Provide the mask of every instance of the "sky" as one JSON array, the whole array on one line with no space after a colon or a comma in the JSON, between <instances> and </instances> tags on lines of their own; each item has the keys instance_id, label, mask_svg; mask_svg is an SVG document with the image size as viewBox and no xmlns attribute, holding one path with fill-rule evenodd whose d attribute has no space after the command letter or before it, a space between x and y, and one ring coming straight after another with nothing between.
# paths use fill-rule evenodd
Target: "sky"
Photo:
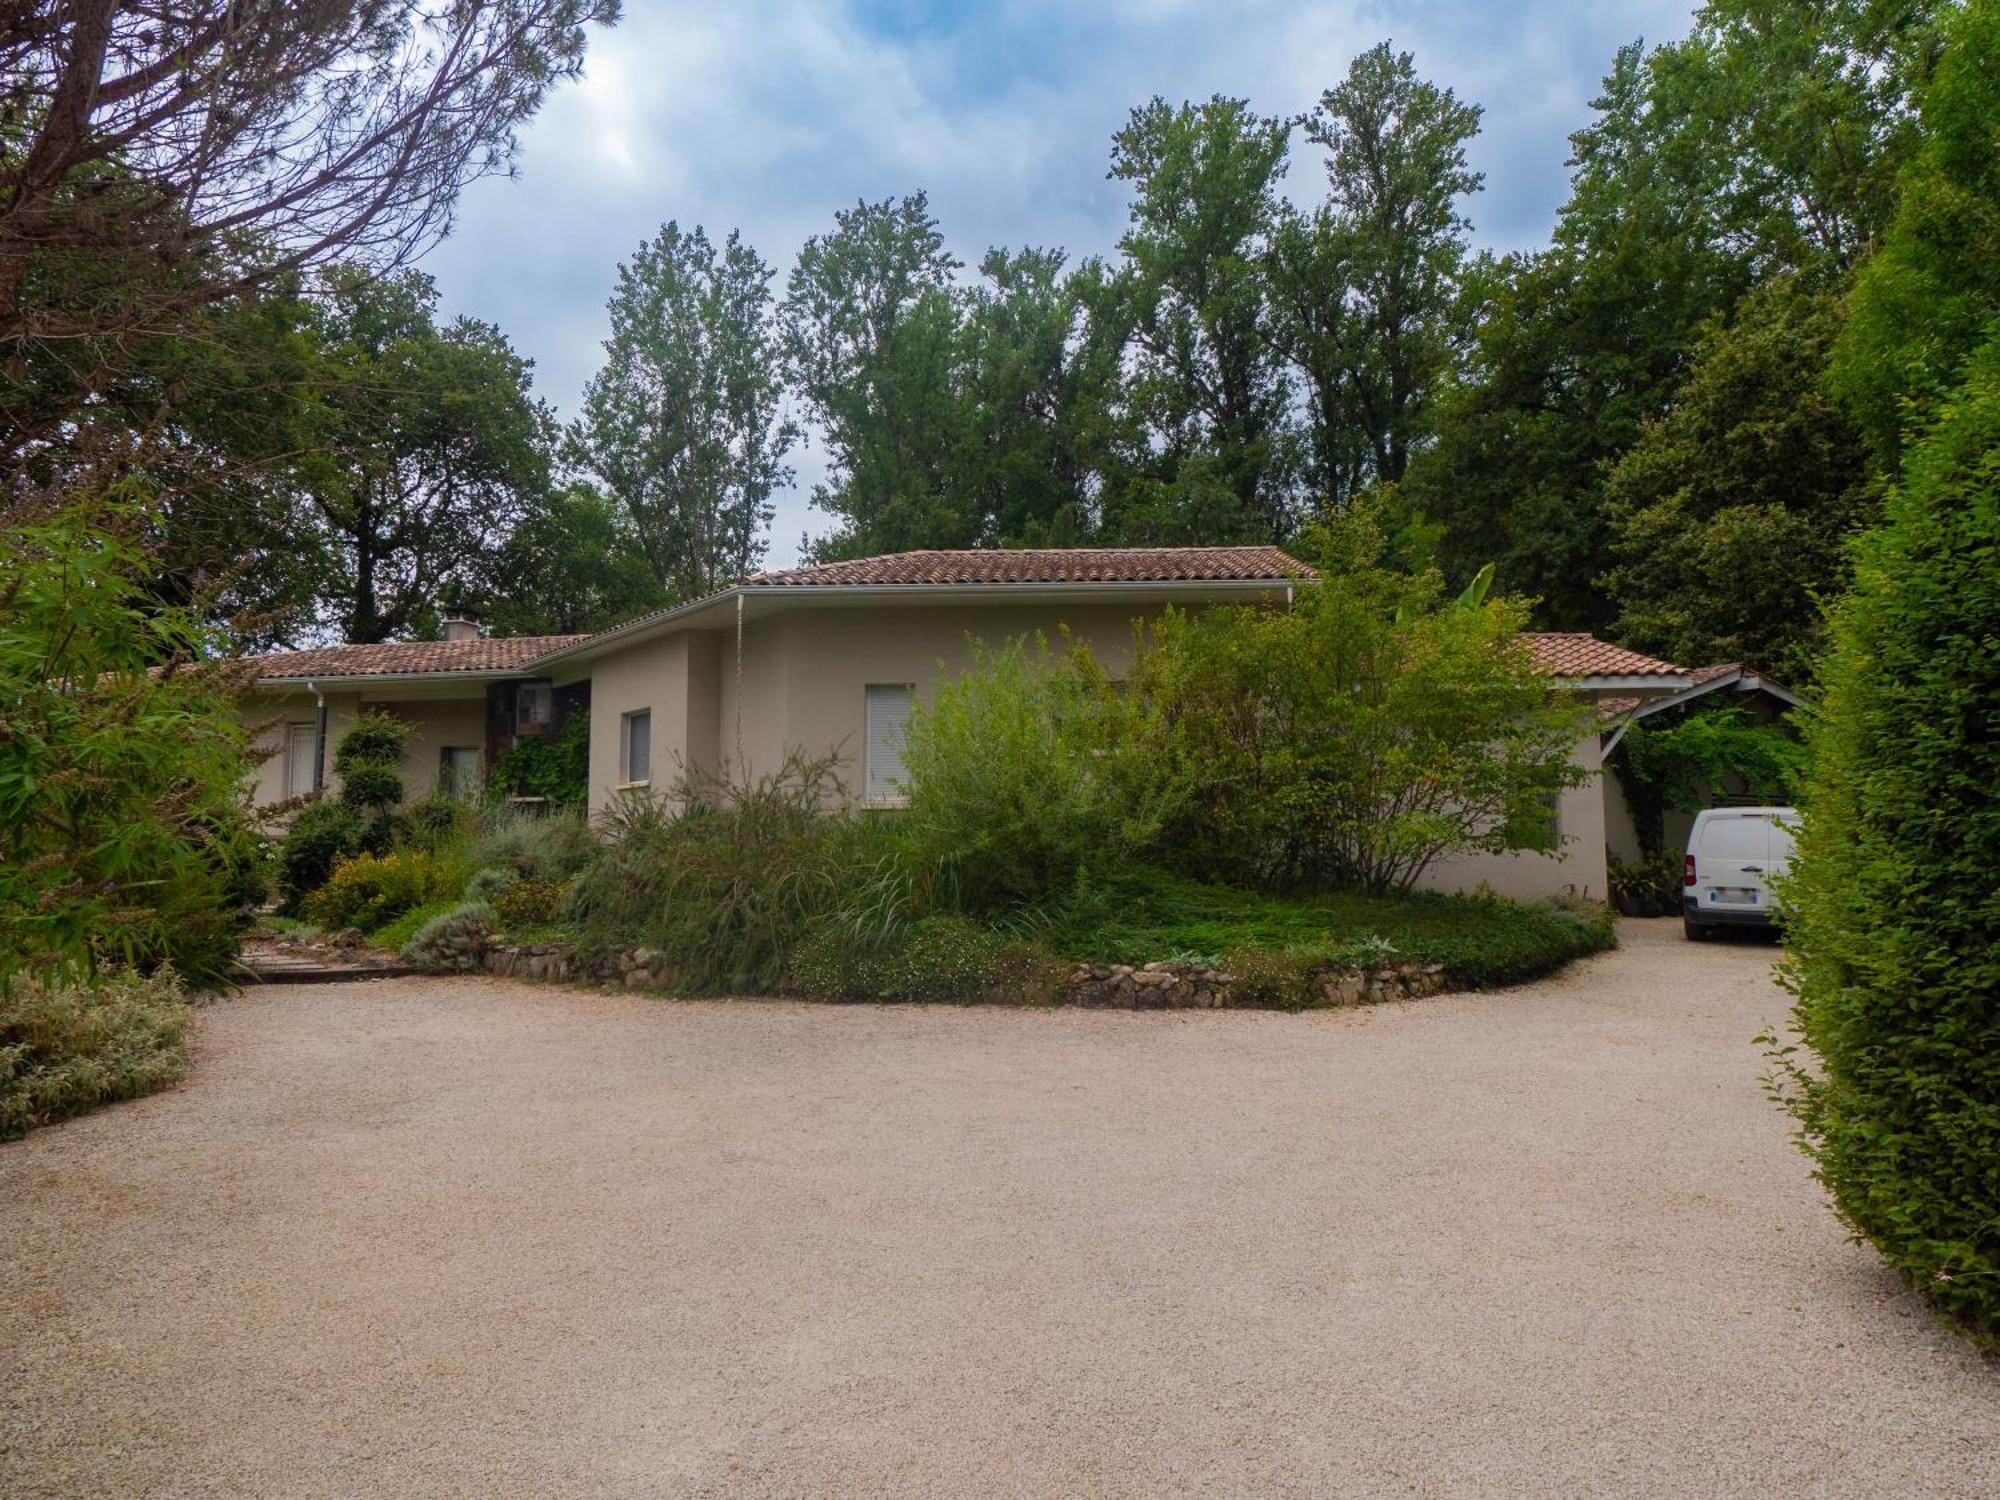
<instances>
[{"instance_id":1,"label":"sky","mask_svg":"<svg viewBox=\"0 0 2000 1500\"><path fill-rule=\"evenodd\" d=\"M990 245L1062 246L1075 257L1112 252L1125 223L1128 188L1106 178L1111 136L1133 107L1158 94L1172 101L1235 94L1266 115L1297 115L1342 77L1352 56L1384 39L1414 54L1418 70L1486 111L1470 155L1486 186L1468 205L1478 246L1505 251L1543 244L1566 189L1567 136L1582 125L1617 46L1641 37L1657 43L1686 33L1691 0L1289 0L1019 0L1001 5L934 0L627 0L621 22L592 34L584 78L555 92L522 134L515 174L474 184L460 202L452 235L424 259L448 311L496 322L535 366L536 390L569 419L600 360L616 267L667 220L703 225L718 242L733 227L778 271L777 295L799 246L844 207L923 189L955 255L973 265ZM829 529L808 498L825 456L811 445L790 455L797 479L778 499L768 562L795 562L802 535ZM1286 191L1302 202L1321 196L1318 150L1296 137Z\"/></svg>"}]
</instances>

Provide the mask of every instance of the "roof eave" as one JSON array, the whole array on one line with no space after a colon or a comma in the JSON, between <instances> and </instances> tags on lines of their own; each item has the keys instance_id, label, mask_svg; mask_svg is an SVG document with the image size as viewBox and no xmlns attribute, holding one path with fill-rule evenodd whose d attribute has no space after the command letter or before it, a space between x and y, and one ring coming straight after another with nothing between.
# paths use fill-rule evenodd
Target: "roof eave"
<instances>
[{"instance_id":1,"label":"roof eave","mask_svg":"<svg viewBox=\"0 0 2000 1500\"><path fill-rule=\"evenodd\" d=\"M664 613L615 626L588 639L532 659L526 666L539 669L561 662L581 660L670 631L693 616L728 605L732 599L779 599L792 603L819 599L869 597L901 599L944 598L977 599L1003 595L1018 597L1035 595L1128 597L1138 594L1184 594L1194 596L1253 596L1289 588L1302 579L1280 576L1259 578L954 583L744 584L694 600Z\"/></svg>"}]
</instances>

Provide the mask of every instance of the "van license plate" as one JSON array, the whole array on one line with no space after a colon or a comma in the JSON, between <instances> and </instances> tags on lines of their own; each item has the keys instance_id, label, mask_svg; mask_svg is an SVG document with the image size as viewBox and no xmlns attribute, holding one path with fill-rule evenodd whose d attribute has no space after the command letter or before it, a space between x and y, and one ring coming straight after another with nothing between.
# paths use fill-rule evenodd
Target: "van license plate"
<instances>
[{"instance_id":1,"label":"van license plate","mask_svg":"<svg viewBox=\"0 0 2000 1500\"><path fill-rule=\"evenodd\" d=\"M1757 905L1759 893L1755 888L1716 888L1711 891L1711 904L1748 905Z\"/></svg>"}]
</instances>

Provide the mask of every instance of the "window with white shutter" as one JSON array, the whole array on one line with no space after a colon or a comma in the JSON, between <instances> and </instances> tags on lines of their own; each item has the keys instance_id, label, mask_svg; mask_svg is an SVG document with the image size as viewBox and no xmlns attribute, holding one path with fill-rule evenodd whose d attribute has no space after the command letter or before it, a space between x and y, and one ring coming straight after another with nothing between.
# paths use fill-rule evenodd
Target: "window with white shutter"
<instances>
[{"instance_id":1,"label":"window with white shutter","mask_svg":"<svg viewBox=\"0 0 2000 1500\"><path fill-rule=\"evenodd\" d=\"M864 765L865 801L874 806L897 806L903 804L903 756L906 733L911 711L913 691L909 684L868 685L865 690L866 739Z\"/></svg>"}]
</instances>

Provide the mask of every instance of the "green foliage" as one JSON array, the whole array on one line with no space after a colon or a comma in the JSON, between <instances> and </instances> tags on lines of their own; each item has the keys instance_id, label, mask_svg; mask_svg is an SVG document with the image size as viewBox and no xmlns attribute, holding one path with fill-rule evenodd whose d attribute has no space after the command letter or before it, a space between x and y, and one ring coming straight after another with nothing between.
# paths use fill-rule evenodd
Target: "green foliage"
<instances>
[{"instance_id":1,"label":"green foliage","mask_svg":"<svg viewBox=\"0 0 2000 1500\"><path fill-rule=\"evenodd\" d=\"M408 849L384 855L364 853L338 859L325 883L304 900L304 916L331 931L353 926L369 932L413 909L457 897L465 887L468 872L461 861L420 850Z\"/></svg>"},{"instance_id":2,"label":"green foliage","mask_svg":"<svg viewBox=\"0 0 2000 1500\"><path fill-rule=\"evenodd\" d=\"M563 915L571 888L568 882L522 879L508 883L486 897L502 927L511 930L544 926L554 923Z\"/></svg>"},{"instance_id":3,"label":"green foliage","mask_svg":"<svg viewBox=\"0 0 2000 1500\"><path fill-rule=\"evenodd\" d=\"M539 814L500 805L490 805L482 811L482 826L468 852L472 865L481 870L504 869L520 877L557 881L574 878L596 858L600 847L587 819L581 810Z\"/></svg>"},{"instance_id":4,"label":"green foliage","mask_svg":"<svg viewBox=\"0 0 2000 1500\"><path fill-rule=\"evenodd\" d=\"M1664 811L1699 812L1724 793L1754 797L1772 806L1792 803L1806 760L1805 747L1785 723L1754 721L1740 705L1697 702L1669 723L1635 721L1627 729L1614 754L1613 768L1621 782L1642 849L1650 855L1662 852Z\"/></svg>"},{"instance_id":5,"label":"green foliage","mask_svg":"<svg viewBox=\"0 0 2000 1500\"><path fill-rule=\"evenodd\" d=\"M336 747L331 768L342 781L341 800L358 811L373 812L401 802L404 793L399 770L406 749L409 727L405 720L384 711L372 710L361 712Z\"/></svg>"},{"instance_id":6,"label":"green foliage","mask_svg":"<svg viewBox=\"0 0 2000 1500\"><path fill-rule=\"evenodd\" d=\"M1083 647L1073 646L1058 657L1039 638L1031 652L1022 641L975 649L972 666L959 678L939 684L932 703L913 712L904 753L907 808L895 824L914 868L936 872L939 885L967 912L988 912L1046 902L1069 890L1085 866L1114 867L1153 845L1179 806L1173 782L1162 777L1146 742L1144 705L1112 684Z\"/></svg>"},{"instance_id":7,"label":"green foliage","mask_svg":"<svg viewBox=\"0 0 2000 1500\"><path fill-rule=\"evenodd\" d=\"M665 605L668 601L641 549L634 527L616 501L588 484L576 482L553 492L509 533L500 550L497 566L501 581L482 616L494 636L585 633L597 631Z\"/></svg>"},{"instance_id":8,"label":"green foliage","mask_svg":"<svg viewBox=\"0 0 2000 1500\"><path fill-rule=\"evenodd\" d=\"M1804 819L1786 899L1794 914L1787 934L1797 1030L1820 1059L1817 1069L1800 1068L1781 1052L1779 1086L1801 1122L1804 1141L1843 1218L1910 1282L1986 1343L2000 1343L2000 882L2000 648L2000 339L1981 349L1932 425L1908 451L1901 480L1886 500L1884 525L1856 543L1854 591L1832 617L1834 648L1807 734L1813 761L1801 801Z\"/></svg>"},{"instance_id":9,"label":"green foliage","mask_svg":"<svg viewBox=\"0 0 2000 1500\"><path fill-rule=\"evenodd\" d=\"M815 921L832 913L847 886L870 868L869 826L842 805L836 757L810 758L794 752L776 772L745 780L685 773L666 795L629 795L606 816L606 842L593 863L578 877L572 899L587 953L641 946L663 954L675 984L692 992L770 993L784 984L792 950Z\"/></svg>"},{"instance_id":10,"label":"green foliage","mask_svg":"<svg viewBox=\"0 0 2000 1500\"><path fill-rule=\"evenodd\" d=\"M400 954L405 950L415 935L436 918L449 914L466 903L456 897L428 903L414 908L368 932L369 942L384 951ZM465 899L477 899L475 893L468 891Z\"/></svg>"},{"instance_id":11,"label":"green foliage","mask_svg":"<svg viewBox=\"0 0 2000 1500\"><path fill-rule=\"evenodd\" d=\"M1323 1003L1317 982L1321 957L1314 947L1269 949L1248 947L1231 950L1223 957L1223 967L1231 977L1230 1000L1235 1004L1290 1010L1304 1009Z\"/></svg>"},{"instance_id":12,"label":"green foliage","mask_svg":"<svg viewBox=\"0 0 2000 1500\"><path fill-rule=\"evenodd\" d=\"M1570 758L1590 710L1551 687L1517 639L1526 611L1512 600L1445 601L1437 574L1402 576L1380 566L1381 537L1364 512L1317 538L1324 585L1301 585L1287 611L1251 607L1162 616L1135 667L1133 693L1157 715L1162 733L1144 749L1158 776L1186 790L1186 807L1168 841L1176 856L1201 874L1252 886L1333 885L1384 891L1409 888L1438 858L1455 853L1552 849L1545 798L1585 779Z\"/></svg>"},{"instance_id":13,"label":"green foliage","mask_svg":"<svg viewBox=\"0 0 2000 1500\"><path fill-rule=\"evenodd\" d=\"M304 806L296 815L281 844L277 858L279 891L286 910L295 914L307 897L326 883L338 861L362 852L368 822L343 802L322 799Z\"/></svg>"},{"instance_id":14,"label":"green foliage","mask_svg":"<svg viewBox=\"0 0 2000 1500\"><path fill-rule=\"evenodd\" d=\"M589 750L589 713L573 712L556 735L526 735L517 737L499 757L492 776L495 790L507 795L541 797L554 808L577 808L583 806L588 796Z\"/></svg>"},{"instance_id":15,"label":"green foliage","mask_svg":"<svg viewBox=\"0 0 2000 1500\"><path fill-rule=\"evenodd\" d=\"M481 966L483 953L493 934L496 917L490 906L479 901L455 906L432 918L419 928L403 947L401 955L414 965L430 973L476 972Z\"/></svg>"},{"instance_id":16,"label":"green foliage","mask_svg":"<svg viewBox=\"0 0 2000 1500\"><path fill-rule=\"evenodd\" d=\"M260 856L242 797L248 759L226 647L191 611L158 607L142 597L154 566L140 539L153 511L128 492L35 510L24 504L0 533L0 851L0 990L25 967L75 978L107 960L144 967L167 962L198 987L226 982Z\"/></svg>"},{"instance_id":17,"label":"green foliage","mask_svg":"<svg viewBox=\"0 0 2000 1500\"><path fill-rule=\"evenodd\" d=\"M1907 434L1918 432L1958 381L1964 361L1985 338L2000 309L2000 150L1996 150L1994 120L2000 117L2000 6L1990 0L1947 6L1934 69L1917 94L1922 143L1900 180L1901 198L1879 249L1856 277L1849 321L1834 355L1830 380L1888 467L1892 467Z\"/></svg>"},{"instance_id":18,"label":"green foliage","mask_svg":"<svg viewBox=\"0 0 2000 1500\"><path fill-rule=\"evenodd\" d=\"M790 987L810 998L865 1001L1050 1003L1060 998L1061 967L1042 945L1000 933L960 915L939 914L917 920L880 945L857 941L852 929L841 923L822 923L791 957Z\"/></svg>"},{"instance_id":19,"label":"green foliage","mask_svg":"<svg viewBox=\"0 0 2000 1500\"><path fill-rule=\"evenodd\" d=\"M579 456L617 501L662 593L672 601L702 596L755 570L773 512L771 494L791 478L781 460L799 431L781 412L782 382L769 315L771 271L733 230L718 251L699 225L686 232L671 220L621 268L609 308L611 327L604 366L586 387L583 416L574 436Z\"/></svg>"},{"instance_id":20,"label":"green foliage","mask_svg":"<svg viewBox=\"0 0 2000 1500\"><path fill-rule=\"evenodd\" d=\"M127 972L95 984L46 974L0 991L0 1140L19 1138L29 1129L115 1101L138 1097L177 1084L187 1074L189 1009L178 976L165 967L147 978Z\"/></svg>"},{"instance_id":21,"label":"green foliage","mask_svg":"<svg viewBox=\"0 0 2000 1500\"><path fill-rule=\"evenodd\" d=\"M1228 956L1232 974L1238 954L1283 953L1359 969L1387 959L1444 964L1446 978L1456 986L1485 988L1535 979L1578 957L1615 946L1615 931L1609 910L1597 904L1518 903L1494 897L1460 897L1426 893L1385 895L1345 892L1277 895L1204 882L1156 869L1134 868L1092 885L1054 914L1041 935L1050 948L1066 957L1095 962L1144 963L1175 955Z\"/></svg>"},{"instance_id":22,"label":"green foliage","mask_svg":"<svg viewBox=\"0 0 2000 1500\"><path fill-rule=\"evenodd\" d=\"M963 298L952 278L960 264L948 252L922 192L837 212L833 231L809 238L799 252L779 314L779 339L785 372L812 422L824 433L829 463L827 479L813 488L813 505L840 520L841 534L814 549L820 559L910 548L964 546L976 540L974 521L952 483L963 418L956 396Z\"/></svg>"},{"instance_id":23,"label":"green foliage","mask_svg":"<svg viewBox=\"0 0 2000 1500\"><path fill-rule=\"evenodd\" d=\"M490 866L479 869L466 884L465 895L469 900L490 901L494 895L521 880L522 876L518 869L508 866Z\"/></svg>"},{"instance_id":24,"label":"green foliage","mask_svg":"<svg viewBox=\"0 0 2000 1500\"><path fill-rule=\"evenodd\" d=\"M1818 388L1843 316L1838 298L1781 277L1745 297L1731 321L1706 325L1672 413L1647 425L1608 477L1605 502L1617 563L1603 583L1619 607L1616 638L1637 649L1689 664L1741 661L1803 686L1820 649L1820 600L1835 597L1846 581L1845 539L1874 511L1861 436Z\"/></svg>"},{"instance_id":25,"label":"green foliage","mask_svg":"<svg viewBox=\"0 0 2000 1500\"><path fill-rule=\"evenodd\" d=\"M1676 852L1659 850L1655 852L1631 863L1614 862L1608 867L1607 878L1614 907L1622 914L1656 916L1672 914L1682 909L1683 869L1682 860Z\"/></svg>"}]
</instances>

